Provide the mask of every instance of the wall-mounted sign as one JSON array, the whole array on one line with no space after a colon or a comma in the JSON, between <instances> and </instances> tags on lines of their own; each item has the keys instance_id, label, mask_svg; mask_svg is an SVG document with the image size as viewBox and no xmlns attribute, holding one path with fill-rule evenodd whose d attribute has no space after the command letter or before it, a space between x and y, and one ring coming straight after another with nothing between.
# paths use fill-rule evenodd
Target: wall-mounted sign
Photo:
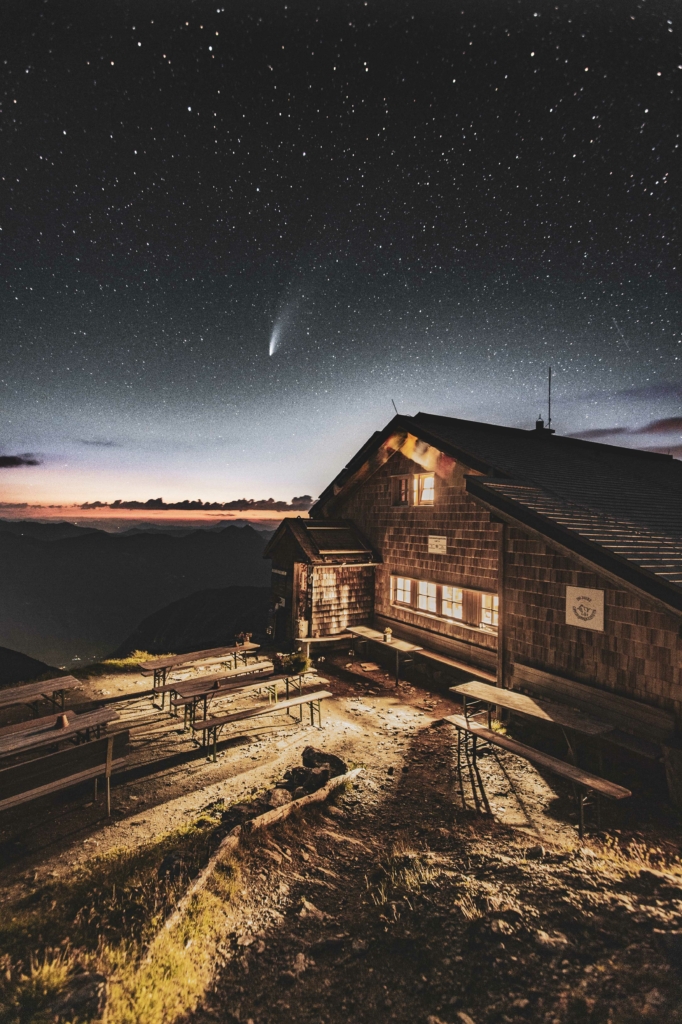
<instances>
[{"instance_id":1,"label":"wall-mounted sign","mask_svg":"<svg viewBox=\"0 0 682 1024\"><path fill-rule=\"evenodd\" d=\"M287 572L285 570L281 570L276 568L272 568L272 573L282 576L287 576Z\"/></svg>"},{"instance_id":2,"label":"wall-mounted sign","mask_svg":"<svg viewBox=\"0 0 682 1024\"><path fill-rule=\"evenodd\" d=\"M428 553L441 554L447 554L447 536L429 535L428 538Z\"/></svg>"},{"instance_id":3,"label":"wall-mounted sign","mask_svg":"<svg viewBox=\"0 0 682 1024\"><path fill-rule=\"evenodd\" d=\"M566 623L582 628L600 631L604 631L604 590L566 586Z\"/></svg>"}]
</instances>

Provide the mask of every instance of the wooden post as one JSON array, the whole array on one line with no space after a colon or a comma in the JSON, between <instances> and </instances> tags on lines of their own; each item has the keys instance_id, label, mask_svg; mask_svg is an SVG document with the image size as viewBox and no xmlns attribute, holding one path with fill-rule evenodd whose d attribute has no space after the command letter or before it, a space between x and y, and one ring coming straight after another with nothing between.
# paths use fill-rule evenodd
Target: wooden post
<instances>
[{"instance_id":1,"label":"wooden post","mask_svg":"<svg viewBox=\"0 0 682 1024\"><path fill-rule=\"evenodd\" d=\"M502 688L506 687L506 615L505 582L506 547L508 530L507 524L501 522L498 534L498 623L497 646L497 678L496 685Z\"/></svg>"},{"instance_id":2,"label":"wooden post","mask_svg":"<svg viewBox=\"0 0 682 1024\"><path fill-rule=\"evenodd\" d=\"M111 793L110 786L111 770L113 755L113 749L114 737L109 735L107 744L106 767L106 783L107 805L107 816L111 817Z\"/></svg>"}]
</instances>

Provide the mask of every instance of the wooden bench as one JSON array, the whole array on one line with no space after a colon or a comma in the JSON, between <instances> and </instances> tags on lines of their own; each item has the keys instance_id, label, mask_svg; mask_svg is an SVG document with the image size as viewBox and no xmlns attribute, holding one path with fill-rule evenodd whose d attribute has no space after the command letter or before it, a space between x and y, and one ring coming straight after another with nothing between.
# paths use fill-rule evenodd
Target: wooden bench
<instances>
[{"instance_id":1,"label":"wooden bench","mask_svg":"<svg viewBox=\"0 0 682 1024\"><path fill-rule=\"evenodd\" d=\"M95 800L97 797L97 779L104 775L106 782L107 814L111 813L110 779L113 772L119 770L125 765L129 734L126 730L101 739L90 741L49 755L0 770L0 810L8 809L40 797L88 780L95 780Z\"/></svg>"},{"instance_id":2,"label":"wooden bench","mask_svg":"<svg viewBox=\"0 0 682 1024\"><path fill-rule=\"evenodd\" d=\"M203 702L204 719L207 717L208 702L215 698L236 695L253 690L265 689L268 695L268 700L277 703L278 695L277 688L280 681L285 687L285 699L289 698L290 687L297 687L300 696L304 685L318 682L315 677L307 679L304 673L296 677L280 675L275 677L272 672L260 675L255 680L252 676L243 676L237 681L234 677L208 685L197 686L198 680L191 680L177 685L177 696L171 699L171 704L176 710L180 707L184 707L184 717L183 732L187 727L188 710L191 727L195 719L197 707Z\"/></svg>"},{"instance_id":3,"label":"wooden bench","mask_svg":"<svg viewBox=\"0 0 682 1024\"><path fill-rule=\"evenodd\" d=\"M66 690L79 687L80 683L73 676L69 675L48 680L29 683L11 687L0 690L0 709L20 704L25 704L30 707L34 715L38 715L38 703L42 700L46 700L57 708L64 709L64 695Z\"/></svg>"},{"instance_id":4,"label":"wooden bench","mask_svg":"<svg viewBox=\"0 0 682 1024\"><path fill-rule=\"evenodd\" d=\"M109 723L118 719L118 714L113 708L101 708L90 712L78 714L72 710L14 724L0 729L0 757L7 756L41 747L55 745L65 740L71 740L77 743L90 740L90 732L95 730L99 739L101 729Z\"/></svg>"},{"instance_id":5,"label":"wooden bench","mask_svg":"<svg viewBox=\"0 0 682 1024\"><path fill-rule=\"evenodd\" d=\"M495 683L497 679L496 673L474 666L470 663L451 658L436 652L423 649L416 656L417 660L423 659L445 667L467 672L493 683Z\"/></svg>"},{"instance_id":6,"label":"wooden bench","mask_svg":"<svg viewBox=\"0 0 682 1024\"><path fill-rule=\"evenodd\" d=\"M520 742L501 735L461 715L445 716L444 721L454 726L458 731L458 770L461 770L461 733L471 735L473 739L473 763L475 769L477 754L477 741L480 740L507 750L514 754L567 779L579 788L579 834L582 839L584 832L584 808L587 794L592 791L597 797L597 807L599 815L599 798L603 796L609 799L618 800L632 796L631 790L602 778Z\"/></svg>"},{"instance_id":7,"label":"wooden bench","mask_svg":"<svg viewBox=\"0 0 682 1024\"><path fill-rule=\"evenodd\" d=\"M321 728L321 701L333 696L331 692L325 690L321 690L313 693L282 701L276 704L257 705L218 717L208 718L194 722L192 727L194 731L202 732L202 746L208 748L210 744L211 732L213 736L213 760L216 762L217 734L224 726L232 723L274 713L276 711L285 711L289 714L290 708L299 707L299 722L303 720L303 705L308 703L310 711L310 723L314 726L314 717L316 712L318 717L318 727Z\"/></svg>"},{"instance_id":8,"label":"wooden bench","mask_svg":"<svg viewBox=\"0 0 682 1024\"><path fill-rule=\"evenodd\" d=\"M199 690L212 688L216 683L226 683L255 678L266 678L274 674L274 668L270 662L266 662L259 666L254 666L253 668L236 673L215 673L173 680L153 689L152 701L158 692L162 694L162 703L159 708L163 709L165 702L165 693L178 693L181 688L195 687Z\"/></svg>"},{"instance_id":9,"label":"wooden bench","mask_svg":"<svg viewBox=\"0 0 682 1024\"><path fill-rule=\"evenodd\" d=\"M668 742L675 734L675 720L672 714L664 710L598 687L585 684L516 662L514 666L513 679L515 690L523 687L538 695L570 706L586 712L610 724L613 728L604 738L607 742L653 759L661 759L661 744Z\"/></svg>"}]
</instances>

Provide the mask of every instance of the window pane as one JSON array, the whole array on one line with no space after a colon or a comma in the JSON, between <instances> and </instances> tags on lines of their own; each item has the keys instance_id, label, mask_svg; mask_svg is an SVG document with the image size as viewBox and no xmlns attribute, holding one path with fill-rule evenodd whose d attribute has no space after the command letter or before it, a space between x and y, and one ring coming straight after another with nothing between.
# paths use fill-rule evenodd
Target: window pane
<instances>
[{"instance_id":1,"label":"window pane","mask_svg":"<svg viewBox=\"0 0 682 1024\"><path fill-rule=\"evenodd\" d=\"M483 594L482 599L481 608L482 612L481 616L482 624L493 626L498 626L499 606L499 599L497 595L487 594Z\"/></svg>"},{"instance_id":2,"label":"window pane","mask_svg":"<svg viewBox=\"0 0 682 1024\"><path fill-rule=\"evenodd\" d=\"M424 581L418 581L417 605L419 609L430 612L435 614L437 609L436 606L436 584Z\"/></svg>"},{"instance_id":3,"label":"window pane","mask_svg":"<svg viewBox=\"0 0 682 1024\"><path fill-rule=\"evenodd\" d=\"M399 484L398 499L401 504L408 504L408 478L399 478Z\"/></svg>"},{"instance_id":4,"label":"window pane","mask_svg":"<svg viewBox=\"0 0 682 1024\"><path fill-rule=\"evenodd\" d=\"M431 474L430 476L424 477L422 483L422 502L434 502L435 482L435 477Z\"/></svg>"},{"instance_id":5,"label":"window pane","mask_svg":"<svg viewBox=\"0 0 682 1024\"><path fill-rule=\"evenodd\" d=\"M463 591L459 588L444 585L442 589L442 616L461 620L463 617Z\"/></svg>"},{"instance_id":6,"label":"window pane","mask_svg":"<svg viewBox=\"0 0 682 1024\"><path fill-rule=\"evenodd\" d=\"M396 603L411 604L412 582L409 578L394 578L394 599Z\"/></svg>"}]
</instances>

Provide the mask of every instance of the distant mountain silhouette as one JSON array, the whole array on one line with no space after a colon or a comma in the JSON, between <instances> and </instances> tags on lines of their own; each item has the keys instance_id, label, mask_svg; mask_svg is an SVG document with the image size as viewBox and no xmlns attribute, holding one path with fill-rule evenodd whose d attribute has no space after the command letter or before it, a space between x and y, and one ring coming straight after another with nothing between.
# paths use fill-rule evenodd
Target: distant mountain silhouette
<instances>
[{"instance_id":1,"label":"distant mountain silhouette","mask_svg":"<svg viewBox=\"0 0 682 1024\"><path fill-rule=\"evenodd\" d=\"M254 641L264 639L268 619L269 587L232 586L225 588L200 591L172 603L144 619L135 630L116 650L110 657L125 657L135 650L144 650L154 653L181 653L230 645L237 633L252 632Z\"/></svg>"},{"instance_id":2,"label":"distant mountain silhouette","mask_svg":"<svg viewBox=\"0 0 682 1024\"><path fill-rule=\"evenodd\" d=\"M44 677L48 678L59 675L59 671L53 667L19 652L0 646L0 687L23 682L28 682Z\"/></svg>"},{"instance_id":3,"label":"distant mountain silhouette","mask_svg":"<svg viewBox=\"0 0 682 1024\"><path fill-rule=\"evenodd\" d=\"M269 564L261 558L268 535L248 527L231 526L219 531L198 530L181 537L152 531L126 537L94 530L50 541L24 535L0 529L0 645L29 652L34 657L54 665L75 665L101 659L121 644L145 618L162 608L197 591L232 586L268 586L270 573ZM48 529L70 524L30 524Z\"/></svg>"},{"instance_id":4,"label":"distant mountain silhouette","mask_svg":"<svg viewBox=\"0 0 682 1024\"><path fill-rule=\"evenodd\" d=\"M50 541L82 536L94 533L102 532L90 527L81 527L67 522L45 523L30 520L18 521L0 520L0 532L7 532L21 536L30 537L43 541Z\"/></svg>"}]
</instances>

